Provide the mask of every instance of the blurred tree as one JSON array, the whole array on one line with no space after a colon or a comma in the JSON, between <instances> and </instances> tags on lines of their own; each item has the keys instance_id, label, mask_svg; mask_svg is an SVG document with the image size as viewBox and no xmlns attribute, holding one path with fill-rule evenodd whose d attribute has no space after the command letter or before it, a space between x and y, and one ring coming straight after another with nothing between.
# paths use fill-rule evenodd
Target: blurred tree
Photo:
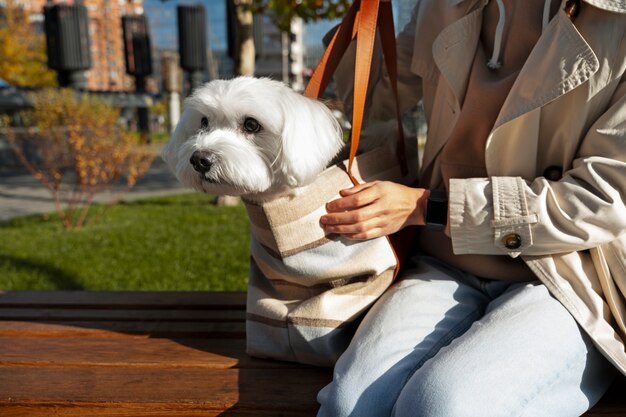
<instances>
[{"instance_id":1,"label":"blurred tree","mask_svg":"<svg viewBox=\"0 0 626 417\"><path fill-rule=\"evenodd\" d=\"M347 12L353 0L227 0L237 3L238 15L248 13L249 17L244 20L238 19L240 33L247 35L238 41L252 43L252 14L259 13L270 13L275 24L281 31L291 34L291 23L295 17L299 17L306 23L327 19L331 20L342 17ZM249 48L239 48L240 55L239 62L246 62L252 60L252 69L254 72L254 45L251 52ZM248 20L250 23L248 27Z\"/></svg>"},{"instance_id":2,"label":"blurred tree","mask_svg":"<svg viewBox=\"0 0 626 417\"><path fill-rule=\"evenodd\" d=\"M27 14L23 9L13 5L13 0L5 0L4 7L0 8L0 77L11 84L19 86L36 86L40 87L56 85L56 73L48 68L44 34L33 31L30 25Z\"/></svg>"},{"instance_id":3,"label":"blurred tree","mask_svg":"<svg viewBox=\"0 0 626 417\"><path fill-rule=\"evenodd\" d=\"M270 13L275 24L283 32L291 33L291 23L294 17L300 17L305 23L327 19L334 19L342 17L347 11L352 1L348 0L226 0L234 2L237 18L238 48L239 56L235 58L237 75L252 75L254 68L254 58L255 54L253 40L252 15L258 13Z\"/></svg>"},{"instance_id":4,"label":"blurred tree","mask_svg":"<svg viewBox=\"0 0 626 417\"><path fill-rule=\"evenodd\" d=\"M234 58L235 66L235 75L247 75L251 76L254 74L255 62L255 48L253 36L253 8L254 0L226 0L232 2L233 6L235 22L235 48L236 54Z\"/></svg>"},{"instance_id":5,"label":"blurred tree","mask_svg":"<svg viewBox=\"0 0 626 417\"><path fill-rule=\"evenodd\" d=\"M302 18L305 23L326 19L330 20L343 17L352 2L351 0L255 0L251 0L253 4L253 11L261 13L268 10L272 12L274 21L279 29L288 32L293 18L298 17Z\"/></svg>"},{"instance_id":6,"label":"blurred tree","mask_svg":"<svg viewBox=\"0 0 626 417\"><path fill-rule=\"evenodd\" d=\"M17 157L28 170L52 195L56 209L66 229L80 228L84 223L96 195L111 192L116 185L124 185L120 194L133 187L149 168L155 155L155 148L140 146L138 136L118 125L119 109L114 108L99 97L87 94L79 95L71 89L43 89L29 95L33 108L22 113L21 117L26 127L22 128L12 128L7 117L0 118L0 133L7 138Z\"/></svg>"}]
</instances>

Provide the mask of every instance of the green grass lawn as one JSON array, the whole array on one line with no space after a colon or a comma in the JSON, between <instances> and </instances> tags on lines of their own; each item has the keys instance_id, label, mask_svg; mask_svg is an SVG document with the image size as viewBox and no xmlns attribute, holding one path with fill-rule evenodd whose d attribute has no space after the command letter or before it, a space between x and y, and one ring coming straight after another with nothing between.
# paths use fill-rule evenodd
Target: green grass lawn
<instances>
[{"instance_id":1,"label":"green grass lawn","mask_svg":"<svg viewBox=\"0 0 626 417\"><path fill-rule=\"evenodd\" d=\"M212 197L198 193L158 198L120 204L103 210L96 207L91 210L98 219L80 230L68 231L63 229L55 215L30 216L0 223L0 289L11 290L245 290L249 258L249 226L244 207L218 207L212 204Z\"/></svg>"}]
</instances>

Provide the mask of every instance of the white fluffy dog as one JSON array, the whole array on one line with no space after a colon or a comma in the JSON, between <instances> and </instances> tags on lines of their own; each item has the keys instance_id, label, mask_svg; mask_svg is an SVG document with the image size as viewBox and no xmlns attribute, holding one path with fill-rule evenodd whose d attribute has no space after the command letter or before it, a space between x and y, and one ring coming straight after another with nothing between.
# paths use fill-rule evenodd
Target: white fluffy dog
<instances>
[{"instance_id":1,"label":"white fluffy dog","mask_svg":"<svg viewBox=\"0 0 626 417\"><path fill-rule=\"evenodd\" d=\"M240 77L230 80L218 80L210 82L199 88L186 100L184 112L172 138L163 151L163 158L182 183L197 190L216 195L243 195L252 200L260 201L310 183L333 159L343 146L341 128L330 110L320 102L300 95L282 83L265 78Z\"/></svg>"},{"instance_id":2,"label":"white fluffy dog","mask_svg":"<svg viewBox=\"0 0 626 417\"><path fill-rule=\"evenodd\" d=\"M380 238L362 242L350 241L340 236L327 236L318 219L325 211L325 201L318 201L298 188L308 185L330 164L342 159L345 153L340 126L328 108L321 103L298 94L280 82L260 78L239 77L229 81L213 81L196 90L186 102L184 113L170 141L164 150L163 157L183 184L207 193L221 195L243 195L251 222L251 265L248 282L247 350L251 355L323 365L331 365L350 339L350 326L331 327L296 323L347 322L359 315L391 282L396 259L386 239ZM385 175L400 171L394 152L370 153L370 176L378 173L372 166L383 169ZM396 141L390 139L396 129L393 125L383 124L361 150L366 151L383 143L388 144L388 152L396 149ZM328 172L326 198L336 192L333 187L351 184L341 163ZM291 322L291 317L305 320ZM268 324L281 323L277 328Z\"/></svg>"}]
</instances>

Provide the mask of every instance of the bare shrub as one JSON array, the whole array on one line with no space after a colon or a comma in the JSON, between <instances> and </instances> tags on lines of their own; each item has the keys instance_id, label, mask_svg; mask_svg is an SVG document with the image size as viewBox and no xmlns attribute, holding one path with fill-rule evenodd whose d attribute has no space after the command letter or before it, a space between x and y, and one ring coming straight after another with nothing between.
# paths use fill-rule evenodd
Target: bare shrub
<instances>
[{"instance_id":1,"label":"bare shrub","mask_svg":"<svg viewBox=\"0 0 626 417\"><path fill-rule=\"evenodd\" d=\"M69 89L50 89L35 93L30 97L34 108L21 115L25 128L8 128L7 120L3 120L5 134L19 160L34 177L51 192L55 206L65 228L69 229L82 227L96 195L112 191L114 186L123 184L122 193L133 187L139 178L145 174L156 154L151 148L139 145L139 137L118 125L119 111L99 98L85 94L80 95Z\"/></svg>"}]
</instances>

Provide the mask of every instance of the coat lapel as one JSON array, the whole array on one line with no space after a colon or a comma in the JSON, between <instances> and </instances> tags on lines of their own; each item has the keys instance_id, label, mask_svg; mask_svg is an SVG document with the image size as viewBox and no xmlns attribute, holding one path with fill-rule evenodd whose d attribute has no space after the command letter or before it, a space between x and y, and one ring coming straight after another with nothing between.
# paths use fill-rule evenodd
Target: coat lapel
<instances>
[{"instance_id":1,"label":"coat lapel","mask_svg":"<svg viewBox=\"0 0 626 417\"><path fill-rule=\"evenodd\" d=\"M447 140L455 123L460 110L460 104L464 97L475 52L480 34L480 29L482 21L482 6L454 22L442 30L433 43L432 49L433 59L437 67L440 77L437 87L434 106L437 120L430 120L438 128L429 131L429 136L427 140L422 163L424 168L430 165Z\"/></svg>"},{"instance_id":2,"label":"coat lapel","mask_svg":"<svg viewBox=\"0 0 626 417\"><path fill-rule=\"evenodd\" d=\"M521 71L504 104L492 131L487 140L485 157L487 172L491 175L517 175L527 178L533 178L535 174L534 164L540 133L541 108L586 82L599 68L598 59L590 47L564 12L560 11L556 17L545 30Z\"/></svg>"},{"instance_id":3,"label":"coat lapel","mask_svg":"<svg viewBox=\"0 0 626 417\"><path fill-rule=\"evenodd\" d=\"M482 21L482 8L479 8L453 23L447 27L438 35L433 44L433 58L441 74L451 88L456 100L457 105L461 102L464 96L475 52L480 34L480 29Z\"/></svg>"},{"instance_id":4,"label":"coat lapel","mask_svg":"<svg viewBox=\"0 0 626 417\"><path fill-rule=\"evenodd\" d=\"M541 108L584 83L599 69L599 62L594 52L565 13L560 10L541 36L514 84L500 112L486 146L486 156L487 172L491 175L534 175L534 169L522 154L536 150L539 133ZM423 167L430 165L447 140L455 123L464 97L470 71L479 37L482 20L482 6L478 8L445 28L433 42L433 57L441 76L435 100L443 100L436 108L442 120L447 120L446 124L439 124L436 137L429 137L424 154Z\"/></svg>"},{"instance_id":5,"label":"coat lapel","mask_svg":"<svg viewBox=\"0 0 626 417\"><path fill-rule=\"evenodd\" d=\"M580 34L567 15L561 10L544 32L533 49L507 97L493 129L495 129L523 114L543 106L577 87L587 81L599 68L599 62L593 51Z\"/></svg>"}]
</instances>

